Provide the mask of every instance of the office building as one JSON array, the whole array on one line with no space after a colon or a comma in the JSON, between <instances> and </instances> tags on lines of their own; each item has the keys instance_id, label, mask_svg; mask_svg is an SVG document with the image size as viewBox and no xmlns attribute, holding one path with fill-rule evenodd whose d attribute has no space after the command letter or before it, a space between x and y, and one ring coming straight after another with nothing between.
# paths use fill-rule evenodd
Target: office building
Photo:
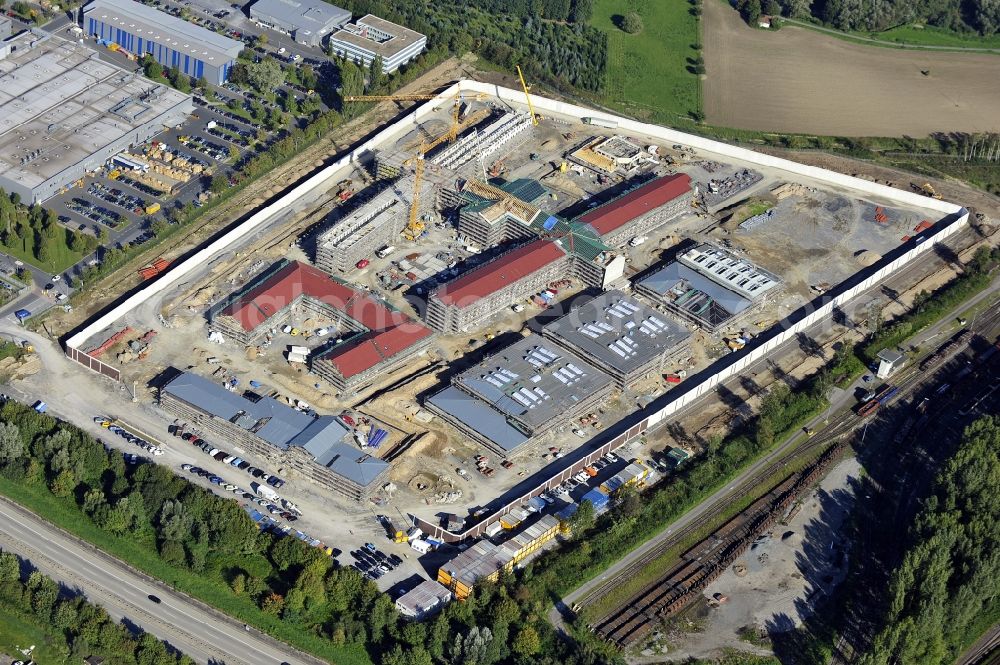
<instances>
[{"instance_id":1,"label":"office building","mask_svg":"<svg viewBox=\"0 0 1000 665\"><path fill-rule=\"evenodd\" d=\"M3 42L14 49L7 58L0 58L0 185L7 193L16 193L27 203L45 201L124 150L185 121L194 108L191 96L154 82L102 60L86 46L32 29Z\"/></svg>"},{"instance_id":2,"label":"office building","mask_svg":"<svg viewBox=\"0 0 1000 665\"><path fill-rule=\"evenodd\" d=\"M347 10L320 0L257 0L250 8L249 12L251 19L267 27L289 35L298 43L318 48L327 36L349 22L351 18L351 12Z\"/></svg>"},{"instance_id":3,"label":"office building","mask_svg":"<svg viewBox=\"0 0 1000 665\"><path fill-rule=\"evenodd\" d=\"M378 55L382 58L382 71L386 74L390 74L422 53L426 46L426 36L417 32L369 14L355 22L332 34L329 41L332 52L336 55L353 61L365 67L369 66Z\"/></svg>"},{"instance_id":4,"label":"office building","mask_svg":"<svg viewBox=\"0 0 1000 665\"><path fill-rule=\"evenodd\" d=\"M226 82L231 69L244 44L182 19L132 0L94 0L83 8L83 29L86 35L103 42L116 44L119 48L138 57L148 54L166 68L176 67L181 73L197 79L203 77L212 84L220 85Z\"/></svg>"}]
</instances>

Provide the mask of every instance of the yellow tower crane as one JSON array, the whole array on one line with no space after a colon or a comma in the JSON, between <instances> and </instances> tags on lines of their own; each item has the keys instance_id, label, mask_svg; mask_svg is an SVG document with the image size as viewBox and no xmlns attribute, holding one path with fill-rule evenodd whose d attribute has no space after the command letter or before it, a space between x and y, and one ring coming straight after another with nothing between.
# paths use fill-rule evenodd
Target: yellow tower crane
<instances>
[{"instance_id":1,"label":"yellow tower crane","mask_svg":"<svg viewBox=\"0 0 1000 665\"><path fill-rule=\"evenodd\" d=\"M538 125L538 116L535 114L529 92L529 86L527 85L521 69L519 65L516 65L516 67L521 84L525 94L529 112L531 115L532 124L536 126Z\"/></svg>"}]
</instances>

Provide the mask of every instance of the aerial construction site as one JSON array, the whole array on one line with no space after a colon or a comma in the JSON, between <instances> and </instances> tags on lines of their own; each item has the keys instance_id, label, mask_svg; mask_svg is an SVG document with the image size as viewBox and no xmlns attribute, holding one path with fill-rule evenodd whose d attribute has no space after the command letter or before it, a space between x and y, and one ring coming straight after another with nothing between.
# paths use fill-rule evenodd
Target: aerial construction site
<instances>
[{"instance_id":1,"label":"aerial construction site","mask_svg":"<svg viewBox=\"0 0 1000 665\"><path fill-rule=\"evenodd\" d=\"M655 483L750 411L777 374L805 372L845 333L831 323L809 334L816 349L786 354L750 371L727 403L700 385L771 338L806 305L880 270L897 270L893 260L962 217L961 210L930 197L844 178L672 132L672 137L514 91L456 84L387 127L368 144L295 189L297 199L280 198L201 254L174 264L68 341L70 357L110 377L160 417L236 450L242 458L282 480L289 496L321 497L330 514L310 525L325 541L371 538L373 508L405 533L415 525L431 545L421 565L433 577L450 541L516 530L534 512L562 514L593 491L611 500L620 486ZM655 426L675 394L701 406L684 414L681 430ZM548 528L500 564L513 566L556 535Z\"/></svg>"}]
</instances>

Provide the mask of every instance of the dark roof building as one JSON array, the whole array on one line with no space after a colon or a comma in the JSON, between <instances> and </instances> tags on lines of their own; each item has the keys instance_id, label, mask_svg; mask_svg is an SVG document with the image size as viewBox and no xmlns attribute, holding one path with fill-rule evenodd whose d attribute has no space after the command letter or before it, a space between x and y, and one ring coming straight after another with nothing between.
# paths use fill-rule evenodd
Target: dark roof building
<instances>
[{"instance_id":1,"label":"dark roof building","mask_svg":"<svg viewBox=\"0 0 1000 665\"><path fill-rule=\"evenodd\" d=\"M685 328L664 315L617 290L612 290L599 295L545 326L542 331L543 335L562 347L588 360L603 371L615 378L619 388L626 388L652 373L661 373L668 362L687 351L690 334Z\"/></svg>"},{"instance_id":2,"label":"dark roof building","mask_svg":"<svg viewBox=\"0 0 1000 665\"><path fill-rule=\"evenodd\" d=\"M669 311L711 332L715 332L727 325L732 325L751 310L754 305L773 293L782 285L778 277L727 251L705 244L689 250L667 265L635 283L636 292L665 307Z\"/></svg>"},{"instance_id":3,"label":"dark roof building","mask_svg":"<svg viewBox=\"0 0 1000 665\"><path fill-rule=\"evenodd\" d=\"M209 310L210 324L223 334L246 346L256 345L274 328L285 324L299 310L332 319L341 330L340 340L311 354L312 370L342 391L355 391L371 385L378 377L392 372L426 349L433 335L431 330L366 292L352 287L311 266L299 262L281 261L263 272L260 276Z\"/></svg>"},{"instance_id":4,"label":"dark roof building","mask_svg":"<svg viewBox=\"0 0 1000 665\"><path fill-rule=\"evenodd\" d=\"M575 221L591 226L600 236L602 241L611 246L621 246L632 238L639 236L658 227L689 209L692 193L690 176L679 173L657 178L641 185L621 196L578 217Z\"/></svg>"},{"instance_id":5,"label":"dark roof building","mask_svg":"<svg viewBox=\"0 0 1000 665\"><path fill-rule=\"evenodd\" d=\"M266 460L274 466L285 466L319 485L353 499L362 500L385 482L389 464L360 450L349 442L349 430L340 420L332 416L320 416L291 408L270 397L241 396L206 378L190 373L180 373L160 390L160 403L169 411L189 419L195 428L201 428L242 449Z\"/></svg>"}]
</instances>

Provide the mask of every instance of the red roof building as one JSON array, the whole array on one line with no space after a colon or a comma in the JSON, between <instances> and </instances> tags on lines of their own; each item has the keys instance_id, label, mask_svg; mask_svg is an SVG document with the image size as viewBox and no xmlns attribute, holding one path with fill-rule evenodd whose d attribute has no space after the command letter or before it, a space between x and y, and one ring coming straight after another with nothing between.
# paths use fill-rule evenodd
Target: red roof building
<instances>
[{"instance_id":1,"label":"red roof building","mask_svg":"<svg viewBox=\"0 0 1000 665\"><path fill-rule=\"evenodd\" d=\"M429 295L426 316L427 322L437 330L456 333L471 329L499 311L545 288L551 281L568 276L570 269L570 256L555 239L539 238L498 257L441 286Z\"/></svg>"},{"instance_id":2,"label":"red roof building","mask_svg":"<svg viewBox=\"0 0 1000 665\"><path fill-rule=\"evenodd\" d=\"M317 268L301 263L292 261L278 264L263 276L212 310L209 315L213 325L223 333L247 346L255 345L270 329L285 324L295 306L301 304L330 317L347 333L357 333L345 341L315 355L312 360L312 369L342 390L359 387L372 382L377 374L390 372L425 348L433 333L430 329L368 294L336 280Z\"/></svg>"},{"instance_id":3,"label":"red roof building","mask_svg":"<svg viewBox=\"0 0 1000 665\"><path fill-rule=\"evenodd\" d=\"M549 239L540 238L484 264L461 277L446 284L434 294L443 304L465 307L506 287L520 280L561 257L565 256L563 249L556 243Z\"/></svg>"},{"instance_id":4,"label":"red roof building","mask_svg":"<svg viewBox=\"0 0 1000 665\"><path fill-rule=\"evenodd\" d=\"M677 214L687 207L691 190L691 178L686 174L680 173L657 178L644 184L613 201L592 210L579 217L575 221L588 224L597 231L605 242L612 245L619 245L644 231L651 229ZM654 223L651 225L641 223L645 221Z\"/></svg>"}]
</instances>

